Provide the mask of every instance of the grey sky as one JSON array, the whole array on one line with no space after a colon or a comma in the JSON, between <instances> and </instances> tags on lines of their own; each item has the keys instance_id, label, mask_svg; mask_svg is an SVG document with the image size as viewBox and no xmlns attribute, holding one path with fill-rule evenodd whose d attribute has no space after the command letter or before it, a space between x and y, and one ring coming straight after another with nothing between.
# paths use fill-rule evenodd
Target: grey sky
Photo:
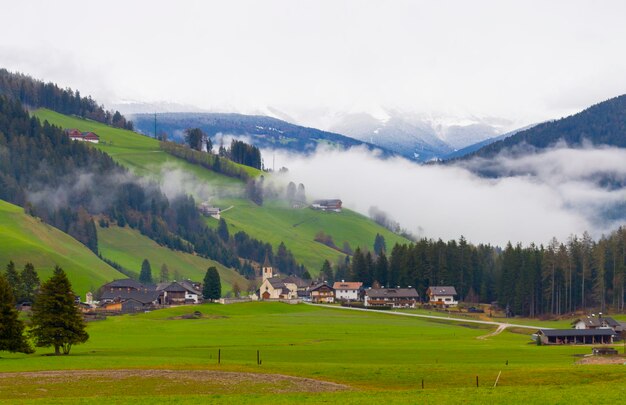
<instances>
[{"instance_id":1,"label":"grey sky","mask_svg":"<svg viewBox=\"0 0 626 405\"><path fill-rule=\"evenodd\" d=\"M133 100L149 102L170 101L221 111L260 112L271 106L295 117L347 112L379 113L382 107L455 116L466 114L504 117L523 124L566 115L596 102L626 92L626 56L624 52L626 3L622 1L296 1L98 1L4 1L0 32L0 65L75 88L105 103Z\"/></svg>"}]
</instances>

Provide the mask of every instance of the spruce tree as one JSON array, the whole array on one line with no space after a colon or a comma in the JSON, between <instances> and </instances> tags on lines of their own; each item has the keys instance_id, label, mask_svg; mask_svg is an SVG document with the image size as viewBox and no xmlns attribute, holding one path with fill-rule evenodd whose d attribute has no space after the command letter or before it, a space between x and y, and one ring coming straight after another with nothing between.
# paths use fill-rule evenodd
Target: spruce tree
<instances>
[{"instance_id":1,"label":"spruce tree","mask_svg":"<svg viewBox=\"0 0 626 405\"><path fill-rule=\"evenodd\" d=\"M22 271L20 275L21 283L21 297L18 298L22 301L26 301L31 302L34 300L36 291L40 286L40 280L36 271L32 263L27 263Z\"/></svg>"},{"instance_id":2,"label":"spruce tree","mask_svg":"<svg viewBox=\"0 0 626 405\"><path fill-rule=\"evenodd\" d=\"M145 258L142 263L141 269L139 277L139 282L145 285L148 285L153 283L152 277L151 268L149 261Z\"/></svg>"},{"instance_id":3,"label":"spruce tree","mask_svg":"<svg viewBox=\"0 0 626 405\"><path fill-rule=\"evenodd\" d=\"M18 299L20 294L21 288L21 281L14 262L10 260L6 267L6 280L8 283L10 290L11 288L11 293L14 299Z\"/></svg>"},{"instance_id":4,"label":"spruce tree","mask_svg":"<svg viewBox=\"0 0 626 405\"><path fill-rule=\"evenodd\" d=\"M33 351L29 343L24 335L24 324L19 318L18 312L15 308L15 302L10 285L4 276L0 273L0 351L18 352L25 353L32 353Z\"/></svg>"},{"instance_id":5,"label":"spruce tree","mask_svg":"<svg viewBox=\"0 0 626 405\"><path fill-rule=\"evenodd\" d=\"M220 277L216 267L213 266L208 268L204 278L203 289L203 295L204 299L209 300L215 300L221 298L221 286Z\"/></svg>"},{"instance_id":6,"label":"spruce tree","mask_svg":"<svg viewBox=\"0 0 626 405\"><path fill-rule=\"evenodd\" d=\"M65 273L60 267L56 266L52 277L43 284L33 306L31 335L34 339L37 347L54 347L55 355L61 355L61 350L64 355L69 355L72 345L86 342L89 336L85 329L85 323L83 317L75 303L75 298L70 282Z\"/></svg>"}]
</instances>

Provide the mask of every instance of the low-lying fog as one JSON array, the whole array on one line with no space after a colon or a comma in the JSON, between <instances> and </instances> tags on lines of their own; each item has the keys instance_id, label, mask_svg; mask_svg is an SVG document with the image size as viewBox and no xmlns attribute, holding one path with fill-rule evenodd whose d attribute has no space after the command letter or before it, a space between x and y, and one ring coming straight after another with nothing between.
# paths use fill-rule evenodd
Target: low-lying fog
<instances>
[{"instance_id":1,"label":"low-lying fog","mask_svg":"<svg viewBox=\"0 0 626 405\"><path fill-rule=\"evenodd\" d=\"M572 234L581 234L586 230L596 237L621 225L621 219L626 218L626 188L626 149L587 147L579 149L558 145L551 149L520 157L513 157L503 154L489 161L477 160L449 165L419 165L400 158L382 160L374 153L358 148L342 151L323 148L307 158L278 151L264 151L266 164L274 155L276 168L286 166L290 171L280 179L285 182L305 183L308 198L341 198L345 206L367 216L373 206L385 212L405 229L419 237L457 239L462 235L472 242L503 245L508 242L545 243L554 236L564 241ZM485 178L475 174L476 167L504 174L498 178Z\"/></svg>"}]
</instances>

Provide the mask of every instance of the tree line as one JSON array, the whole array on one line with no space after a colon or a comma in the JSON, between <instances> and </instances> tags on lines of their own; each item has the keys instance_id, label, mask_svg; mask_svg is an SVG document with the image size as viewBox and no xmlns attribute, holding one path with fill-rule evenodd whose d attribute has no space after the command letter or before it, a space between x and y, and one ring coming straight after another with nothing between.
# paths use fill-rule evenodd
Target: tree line
<instances>
[{"instance_id":1,"label":"tree line","mask_svg":"<svg viewBox=\"0 0 626 405\"><path fill-rule=\"evenodd\" d=\"M68 115L75 115L124 129L133 130L133 123L125 118L119 111L108 111L89 96L83 98L78 90L74 91L70 88L62 89L55 84L50 82L46 83L23 74L10 72L5 69L0 69L0 94L19 101L26 106L33 108L44 107Z\"/></svg>"},{"instance_id":2,"label":"tree line","mask_svg":"<svg viewBox=\"0 0 626 405\"><path fill-rule=\"evenodd\" d=\"M508 308L510 314L528 316L557 315L582 310L596 309L605 313L610 309L624 313L626 294L626 228L623 227L595 241L586 232L582 237L572 236L565 243L554 239L546 246L532 244L528 246L508 244L504 249L485 244L473 245L462 238L446 242L442 240L422 239L410 244L395 244L388 254L383 238L377 234L373 251L357 248L352 256L341 257L334 265L327 261L322 267L320 277L329 282L344 279L364 282L364 286L413 287L422 295L430 285L450 285L455 287L461 301L490 303L496 302L503 308Z\"/></svg>"},{"instance_id":3,"label":"tree line","mask_svg":"<svg viewBox=\"0 0 626 405\"><path fill-rule=\"evenodd\" d=\"M255 240L244 234L230 242L220 238L216 231L207 226L197 209L195 200L190 196L182 194L170 199L165 196L157 183L144 181L113 161L110 156L84 143L70 141L61 129L29 116L19 102L0 96L0 149L3 153L0 163L0 198L25 208L26 213L42 218L46 222L71 235L98 254L97 228L93 217L97 215L105 226L114 221L119 227L130 226L160 244L176 250L196 254L213 259L226 266L241 270L242 265L237 253L243 254L245 259L261 262L266 255L273 257L272 246ZM251 244L264 246L263 252L247 248ZM245 246L239 246L240 239Z\"/></svg>"}]
</instances>

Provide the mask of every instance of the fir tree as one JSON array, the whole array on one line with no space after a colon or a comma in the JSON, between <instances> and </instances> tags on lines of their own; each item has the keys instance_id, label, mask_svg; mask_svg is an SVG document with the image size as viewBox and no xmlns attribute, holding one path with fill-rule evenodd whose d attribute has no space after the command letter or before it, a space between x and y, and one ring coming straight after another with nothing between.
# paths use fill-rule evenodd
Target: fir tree
<instances>
[{"instance_id":1,"label":"fir tree","mask_svg":"<svg viewBox=\"0 0 626 405\"><path fill-rule=\"evenodd\" d=\"M322 281L328 282L329 283L333 283L334 279L334 277L331 265L329 261L325 260L320 271L320 276L322 277Z\"/></svg>"},{"instance_id":2,"label":"fir tree","mask_svg":"<svg viewBox=\"0 0 626 405\"><path fill-rule=\"evenodd\" d=\"M55 355L69 354L73 345L86 342L89 336L85 329L85 323L81 314L75 303L75 298L70 282L65 273L60 267L56 266L52 277L42 285L33 305L31 334L37 347L54 347Z\"/></svg>"},{"instance_id":3,"label":"fir tree","mask_svg":"<svg viewBox=\"0 0 626 405\"><path fill-rule=\"evenodd\" d=\"M32 263L27 263L22 271L20 275L21 283L21 294L20 301L26 301L31 302L34 300L36 291L40 286L40 280L36 271Z\"/></svg>"},{"instance_id":4,"label":"fir tree","mask_svg":"<svg viewBox=\"0 0 626 405\"><path fill-rule=\"evenodd\" d=\"M386 244L385 240L383 236L377 233L375 237L374 246L374 251L377 256L381 254L382 252L386 252Z\"/></svg>"},{"instance_id":5,"label":"fir tree","mask_svg":"<svg viewBox=\"0 0 626 405\"><path fill-rule=\"evenodd\" d=\"M18 312L15 308L15 302L11 287L4 276L0 273L0 351L18 352L25 353L32 353L33 350L24 335L24 324L19 318Z\"/></svg>"},{"instance_id":6,"label":"fir tree","mask_svg":"<svg viewBox=\"0 0 626 405\"><path fill-rule=\"evenodd\" d=\"M227 224L225 220L222 218L220 218L217 231L218 235L224 242L228 242L230 237Z\"/></svg>"},{"instance_id":7,"label":"fir tree","mask_svg":"<svg viewBox=\"0 0 626 405\"><path fill-rule=\"evenodd\" d=\"M9 261L6 267L6 280L11 290L12 297L16 299L21 295L21 281L18 273L16 269L14 261Z\"/></svg>"},{"instance_id":8,"label":"fir tree","mask_svg":"<svg viewBox=\"0 0 626 405\"><path fill-rule=\"evenodd\" d=\"M204 299L209 300L218 300L221 296L221 286L220 277L216 267L213 266L208 268L204 278L203 289L203 295Z\"/></svg>"},{"instance_id":9,"label":"fir tree","mask_svg":"<svg viewBox=\"0 0 626 405\"><path fill-rule=\"evenodd\" d=\"M152 277L151 268L149 261L145 258L142 263L141 269L139 277L139 282L143 284L148 285L153 283Z\"/></svg>"}]
</instances>

